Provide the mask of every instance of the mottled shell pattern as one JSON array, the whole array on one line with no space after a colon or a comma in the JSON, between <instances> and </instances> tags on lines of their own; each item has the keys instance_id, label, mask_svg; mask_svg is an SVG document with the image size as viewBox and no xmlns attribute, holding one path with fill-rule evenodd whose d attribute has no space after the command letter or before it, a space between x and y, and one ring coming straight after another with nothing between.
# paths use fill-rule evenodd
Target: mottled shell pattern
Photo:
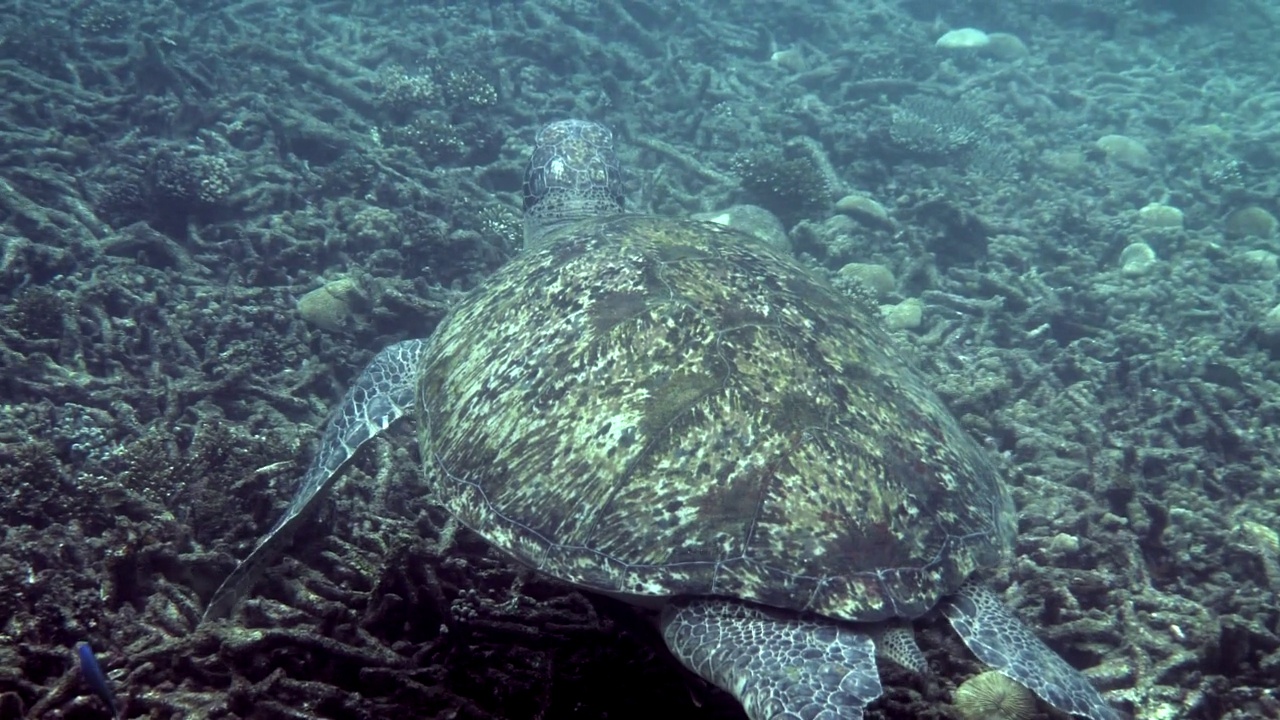
<instances>
[{"instance_id":1,"label":"mottled shell pattern","mask_svg":"<svg viewBox=\"0 0 1280 720\"><path fill-rule=\"evenodd\" d=\"M919 616L976 570L999 563L1013 544L1013 514L1008 493L988 460L894 347L874 317L791 260L737 231L709 223L644 216L615 215L576 222L528 249L462 302L436 331L418 385L419 437L428 476L437 496L462 522L527 565L586 589L644 596L718 595L854 621Z\"/></svg>"}]
</instances>

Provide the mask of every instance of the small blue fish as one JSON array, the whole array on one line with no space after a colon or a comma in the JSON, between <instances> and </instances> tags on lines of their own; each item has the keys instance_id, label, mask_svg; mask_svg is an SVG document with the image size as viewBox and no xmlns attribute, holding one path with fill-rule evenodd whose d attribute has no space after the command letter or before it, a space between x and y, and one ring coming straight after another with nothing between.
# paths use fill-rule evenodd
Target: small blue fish
<instances>
[{"instance_id":1,"label":"small blue fish","mask_svg":"<svg viewBox=\"0 0 1280 720\"><path fill-rule=\"evenodd\" d=\"M103 672L90 646L85 642L78 642L75 649L78 656L81 674L84 680L98 697L109 707L112 718L118 718L118 712L115 699L108 679Z\"/></svg>"}]
</instances>

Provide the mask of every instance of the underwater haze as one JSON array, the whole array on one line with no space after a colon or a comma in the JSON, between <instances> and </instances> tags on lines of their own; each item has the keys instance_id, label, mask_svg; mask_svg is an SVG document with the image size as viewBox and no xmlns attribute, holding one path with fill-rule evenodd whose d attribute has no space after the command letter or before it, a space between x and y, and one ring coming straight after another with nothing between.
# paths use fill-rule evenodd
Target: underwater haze
<instances>
[{"instance_id":1,"label":"underwater haze","mask_svg":"<svg viewBox=\"0 0 1280 720\"><path fill-rule=\"evenodd\" d=\"M745 718L736 700L686 673L667 651L646 612L525 569L434 504L412 427L372 439L231 618L200 622L219 585L280 517L316 450L321 428L362 368L386 345L430 336L454 306L525 249L523 173L540 126L570 117L603 124L616 138L626 211L727 223L771 245L877 318L1008 484L1017 513L1013 557L982 577L1011 610L1118 708L1140 720L1280 719L1280 32L1280 4L1264 0L722 0L330 0L0 0L0 718L454 718L458 719ZM869 720L1064 718L1042 702L1011 709L980 686L986 670L935 612L913 620L929 673L880 663L884 694L865 710Z\"/></svg>"}]
</instances>

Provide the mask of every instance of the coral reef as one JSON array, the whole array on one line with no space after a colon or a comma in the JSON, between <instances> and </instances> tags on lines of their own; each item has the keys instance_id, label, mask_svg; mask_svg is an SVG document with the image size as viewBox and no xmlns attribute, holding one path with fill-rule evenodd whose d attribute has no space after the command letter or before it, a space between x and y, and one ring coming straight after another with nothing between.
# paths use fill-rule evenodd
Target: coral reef
<instances>
[{"instance_id":1,"label":"coral reef","mask_svg":"<svg viewBox=\"0 0 1280 720\"><path fill-rule=\"evenodd\" d=\"M734 158L732 166L749 198L786 221L792 222L826 208L833 200L833 190L818 164L809 155L787 148L769 148L742 154Z\"/></svg>"},{"instance_id":2,"label":"coral reef","mask_svg":"<svg viewBox=\"0 0 1280 720\"><path fill-rule=\"evenodd\" d=\"M415 469L417 448L402 434L378 441L232 622L197 624L211 591L281 511L331 404L370 355L392 341L429 335L453 300L518 252L521 163L538 123L570 115L613 126L628 169L628 209L687 215L754 201L782 217L798 258L867 301L919 310L898 336L962 421L998 457L1020 506L1018 556L991 581L1046 641L1140 720L1280 717L1280 557L1280 414L1274 322L1280 156L1275 147L1274 6L1248 0L1207 3L1088 0L1037 3L937 2L803 3L579 2L457 3L139 0L133 3L59 0L15 4L0 21L0 528L0 717L107 717L107 708L80 679L74 647L89 642L115 690L123 718L742 717L732 702L683 676L638 610L565 587L514 566L433 508ZM933 617L917 620L932 676L891 668L870 719L962 717L951 702L958 683L984 670ZM325 329L297 313L299 297L344 277L367 289L357 320ZM960 26L1021 37L1025 56L954 55L934 43ZM874 223L835 214L830 201L850 192L877 200ZM853 262L886 268L874 296L838 270ZM1138 211L1153 204L1179 209L1181 222L1150 226ZM1122 252L1141 242L1153 251L1139 273L1122 271ZM804 64L772 62L775 53L795 48ZM1107 154L1118 136L1134 154Z\"/></svg>"}]
</instances>

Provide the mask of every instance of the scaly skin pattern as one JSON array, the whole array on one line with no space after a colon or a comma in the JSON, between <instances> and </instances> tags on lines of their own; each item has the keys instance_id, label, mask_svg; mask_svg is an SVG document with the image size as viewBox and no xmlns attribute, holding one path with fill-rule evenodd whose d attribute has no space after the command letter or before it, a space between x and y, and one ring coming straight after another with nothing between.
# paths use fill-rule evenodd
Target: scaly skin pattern
<instances>
[{"instance_id":1,"label":"scaly skin pattern","mask_svg":"<svg viewBox=\"0 0 1280 720\"><path fill-rule=\"evenodd\" d=\"M921 615L977 569L997 564L1011 547L1014 530L1009 495L987 459L898 352L875 318L792 261L738 232L715 224L641 216L616 216L579 222L528 249L456 307L427 347L417 393L420 446L436 497L464 523L523 562L543 572L590 589L649 596L719 595L841 619L865 621Z\"/></svg>"},{"instance_id":2,"label":"scaly skin pattern","mask_svg":"<svg viewBox=\"0 0 1280 720\"><path fill-rule=\"evenodd\" d=\"M989 589L971 580L942 603L942 610L964 642L981 661L1030 689L1041 698L1063 711L1097 720L1121 720L1122 716L1109 706L1084 675L1072 667L1035 636Z\"/></svg>"},{"instance_id":3,"label":"scaly skin pattern","mask_svg":"<svg viewBox=\"0 0 1280 720\"><path fill-rule=\"evenodd\" d=\"M856 720L862 717L864 707L882 694L872 639L848 625L786 613L776 613L734 602L711 599L696 599L669 605L663 615L663 634L668 646L687 668L737 696L750 720Z\"/></svg>"},{"instance_id":4,"label":"scaly skin pattern","mask_svg":"<svg viewBox=\"0 0 1280 720\"><path fill-rule=\"evenodd\" d=\"M319 447L284 514L218 588L201 621L227 617L283 551L296 528L305 520L307 512L335 481L362 445L385 430L412 409L420 362L427 341L415 339L401 342L383 349L356 379L327 421Z\"/></svg>"}]
</instances>

